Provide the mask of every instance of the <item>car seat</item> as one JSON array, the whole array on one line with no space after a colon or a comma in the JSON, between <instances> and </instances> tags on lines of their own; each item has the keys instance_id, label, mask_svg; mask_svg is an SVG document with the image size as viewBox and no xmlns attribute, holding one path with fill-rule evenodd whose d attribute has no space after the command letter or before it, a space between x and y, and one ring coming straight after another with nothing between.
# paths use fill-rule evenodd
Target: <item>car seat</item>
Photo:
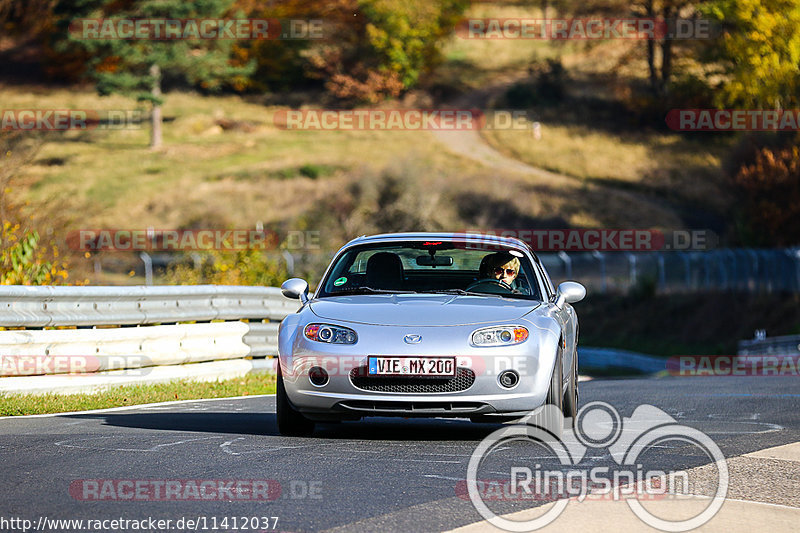
<instances>
[{"instance_id":1,"label":"car seat","mask_svg":"<svg viewBox=\"0 0 800 533\"><path fill-rule=\"evenodd\" d=\"M397 254L388 252L380 252L371 256L367 262L366 273L366 285L374 289L391 290L401 290L404 284L404 271L401 259Z\"/></svg>"}]
</instances>

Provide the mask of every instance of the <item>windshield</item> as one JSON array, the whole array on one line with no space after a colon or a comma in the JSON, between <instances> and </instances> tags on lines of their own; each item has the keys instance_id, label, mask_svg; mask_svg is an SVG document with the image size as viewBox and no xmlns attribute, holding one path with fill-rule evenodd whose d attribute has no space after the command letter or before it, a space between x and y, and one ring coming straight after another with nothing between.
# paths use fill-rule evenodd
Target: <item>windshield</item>
<instances>
[{"instance_id":1,"label":"windshield","mask_svg":"<svg viewBox=\"0 0 800 533\"><path fill-rule=\"evenodd\" d=\"M515 298L542 300L534 269L526 255L515 249L495 246L490 249L479 249L467 248L463 243L442 241L419 241L415 242L383 243L367 244L351 248L339 257L323 282L317 296L322 297L353 294L410 293L431 293L491 295Z\"/></svg>"}]
</instances>

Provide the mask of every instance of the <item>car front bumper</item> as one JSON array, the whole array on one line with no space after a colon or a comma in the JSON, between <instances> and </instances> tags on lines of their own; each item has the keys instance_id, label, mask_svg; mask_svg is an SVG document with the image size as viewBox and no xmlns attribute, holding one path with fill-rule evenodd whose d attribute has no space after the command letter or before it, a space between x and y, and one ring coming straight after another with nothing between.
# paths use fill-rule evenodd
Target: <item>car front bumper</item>
<instances>
[{"instance_id":1,"label":"car front bumper","mask_svg":"<svg viewBox=\"0 0 800 533\"><path fill-rule=\"evenodd\" d=\"M531 336L524 342L513 346L491 347L476 347L469 344L470 334L477 326L418 327L412 332L422 335L423 343L416 345L404 344L401 339L411 328L356 325L336 322L358 330L359 340L356 345L333 345L311 341L297 333L291 341L291 349L281 353L281 369L288 398L295 408L311 418L355 418L363 416L444 417L469 417L477 415L522 416L544 404L558 350L555 332L524 321L517 321L529 329ZM461 376L470 372L475 378L454 388L443 380L426 377L367 377L364 370L370 355L454 357ZM497 377L505 370L515 370L520 378L513 388L503 387ZM315 367L325 368L328 378L324 385L314 385L308 373ZM408 387L381 387L387 378L396 383L408 383ZM441 387L422 386L433 379L441 383ZM288 341L281 346L288 347Z\"/></svg>"}]
</instances>

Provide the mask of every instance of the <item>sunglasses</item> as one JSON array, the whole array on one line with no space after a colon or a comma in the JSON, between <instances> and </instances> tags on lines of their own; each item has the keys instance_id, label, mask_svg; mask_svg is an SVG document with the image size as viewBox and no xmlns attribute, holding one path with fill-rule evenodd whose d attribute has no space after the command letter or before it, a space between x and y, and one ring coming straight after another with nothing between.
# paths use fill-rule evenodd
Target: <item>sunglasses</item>
<instances>
[{"instance_id":1,"label":"sunglasses","mask_svg":"<svg viewBox=\"0 0 800 533\"><path fill-rule=\"evenodd\" d=\"M509 268L505 269L501 268L496 268L494 271L495 274L501 274L505 273L505 275L510 276L511 276L515 275L516 271L513 269Z\"/></svg>"}]
</instances>

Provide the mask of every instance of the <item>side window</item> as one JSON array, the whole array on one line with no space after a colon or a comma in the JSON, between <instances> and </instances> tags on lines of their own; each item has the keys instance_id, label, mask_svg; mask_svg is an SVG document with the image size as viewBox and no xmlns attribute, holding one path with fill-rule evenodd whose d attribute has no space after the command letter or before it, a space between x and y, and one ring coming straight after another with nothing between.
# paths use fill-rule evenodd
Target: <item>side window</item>
<instances>
[{"instance_id":1,"label":"side window","mask_svg":"<svg viewBox=\"0 0 800 533\"><path fill-rule=\"evenodd\" d=\"M546 300L548 300L555 294L555 290L552 282L548 274L541 264L539 263L537 258L536 266L540 273L544 281L547 292L548 292Z\"/></svg>"},{"instance_id":2,"label":"side window","mask_svg":"<svg viewBox=\"0 0 800 533\"><path fill-rule=\"evenodd\" d=\"M534 264L533 268L530 271L528 267L524 268L520 274L521 282L526 285L527 293L537 299L546 299L540 296L541 291L538 276L539 272L537 271L538 265Z\"/></svg>"}]
</instances>

